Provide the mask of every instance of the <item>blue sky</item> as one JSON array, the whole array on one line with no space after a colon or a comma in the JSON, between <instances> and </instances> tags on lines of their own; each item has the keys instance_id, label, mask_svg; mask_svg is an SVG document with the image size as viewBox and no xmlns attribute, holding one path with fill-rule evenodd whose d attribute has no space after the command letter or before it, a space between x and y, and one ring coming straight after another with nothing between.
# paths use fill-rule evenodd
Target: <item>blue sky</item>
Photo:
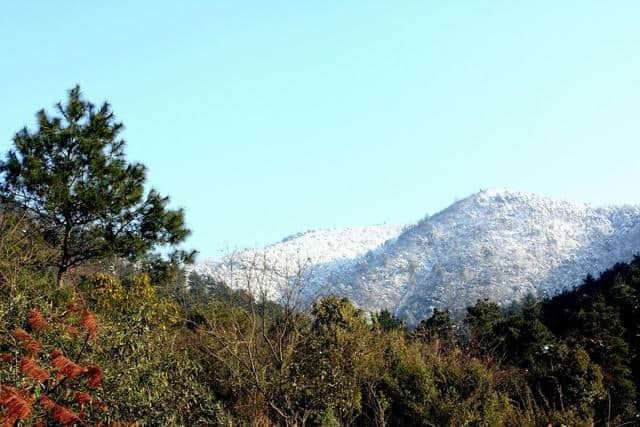
<instances>
[{"instance_id":1,"label":"blue sky","mask_svg":"<svg viewBox=\"0 0 640 427\"><path fill-rule=\"evenodd\" d=\"M597 204L640 203L636 186L640 176L640 3L636 1L444 1L200 2L102 2L56 1L6 2L0 13L0 149L6 151L16 130L32 123L35 111L65 98L67 90L78 82L92 102L110 101L118 118L125 123L128 156L149 166L148 183L173 199L173 206L184 206L193 235L187 245L201 250L201 257L216 256L224 249L269 243L306 229L414 222L481 188L504 187Z\"/></svg>"}]
</instances>

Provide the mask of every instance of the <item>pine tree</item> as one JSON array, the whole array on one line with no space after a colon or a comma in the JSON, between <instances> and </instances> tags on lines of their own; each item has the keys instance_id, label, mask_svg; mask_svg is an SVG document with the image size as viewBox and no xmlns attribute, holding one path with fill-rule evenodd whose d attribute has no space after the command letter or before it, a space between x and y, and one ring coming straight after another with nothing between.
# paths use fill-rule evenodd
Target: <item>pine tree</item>
<instances>
[{"instance_id":1,"label":"pine tree","mask_svg":"<svg viewBox=\"0 0 640 427\"><path fill-rule=\"evenodd\" d=\"M145 194L146 167L139 163L127 163L124 153L125 142L119 136L123 128L122 123L117 122L109 104L105 102L99 109L84 99L77 85L70 91L66 104L57 103L56 110L59 116L50 116L42 109L37 114L37 130L33 133L25 127L16 134L13 140L14 147L8 152L4 161L0 162L0 173L4 179L0 186L3 202L18 209L28 212L34 219L46 240L60 251L55 263L58 285L68 269L94 259L112 256L124 257L133 260L161 245L175 245L183 241L190 232L185 226L183 211L166 209L169 199L152 190ZM185 260L194 254L180 253Z\"/></svg>"},{"instance_id":2,"label":"pine tree","mask_svg":"<svg viewBox=\"0 0 640 427\"><path fill-rule=\"evenodd\" d=\"M434 307L432 316L426 319L424 319L417 325L413 334L415 338L425 342L428 342L436 338L442 340L444 344L452 344L454 339L454 322L452 314L448 309L440 310Z\"/></svg>"},{"instance_id":3,"label":"pine tree","mask_svg":"<svg viewBox=\"0 0 640 427\"><path fill-rule=\"evenodd\" d=\"M375 322L380 328L382 330L386 332L396 330L404 330L405 328L404 323L390 312L386 309L382 309L379 313L371 315Z\"/></svg>"}]
</instances>

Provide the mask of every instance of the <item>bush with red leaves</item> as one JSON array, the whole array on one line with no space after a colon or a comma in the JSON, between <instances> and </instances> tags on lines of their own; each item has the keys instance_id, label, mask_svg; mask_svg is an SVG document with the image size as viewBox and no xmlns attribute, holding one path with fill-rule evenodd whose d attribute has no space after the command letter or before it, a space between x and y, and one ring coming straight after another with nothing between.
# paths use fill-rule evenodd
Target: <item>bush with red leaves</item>
<instances>
[{"instance_id":1,"label":"bush with red leaves","mask_svg":"<svg viewBox=\"0 0 640 427\"><path fill-rule=\"evenodd\" d=\"M92 396L89 390L94 390L102 386L103 374L99 366L92 364L85 364L83 360L91 341L97 335L98 323L95 315L80 304L75 304L68 309L62 318L49 321L37 310L30 310L26 322L31 333L21 328L16 328L13 333L15 344L13 351L0 352L0 363L12 367L16 377L12 384L19 385L15 387L0 383L0 426L9 427L20 421L34 425L47 425L54 421L60 425L93 424L98 422L98 418L91 416L108 411L108 407L99 399ZM37 338L33 335L57 332L66 334L81 340L81 350L72 356L59 348L53 348L46 354L44 337ZM83 334L69 334L70 329ZM74 315L76 326L70 324Z\"/></svg>"}]
</instances>

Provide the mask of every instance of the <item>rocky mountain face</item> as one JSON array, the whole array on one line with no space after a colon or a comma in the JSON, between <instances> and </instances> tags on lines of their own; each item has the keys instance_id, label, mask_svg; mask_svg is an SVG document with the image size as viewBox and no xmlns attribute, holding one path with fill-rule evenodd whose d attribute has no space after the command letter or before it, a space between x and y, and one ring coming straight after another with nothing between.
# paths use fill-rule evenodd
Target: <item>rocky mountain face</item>
<instances>
[{"instance_id":1,"label":"rocky mountain face","mask_svg":"<svg viewBox=\"0 0 640 427\"><path fill-rule=\"evenodd\" d=\"M385 307L412 325L431 314L433 307L460 310L479 299L486 298L505 304L519 300L528 295L552 295L566 288L578 285L587 274L595 275L619 261L627 261L640 252L640 206L623 206L600 208L505 190L490 190L477 193L455 203L446 209L413 225L403 226L382 225L338 230L313 231L292 236L266 248L243 251L195 266L198 273L211 275L233 287L250 288L252 292L264 291L271 299L287 297L291 288L301 289L301 297L307 301L324 294L333 293L347 297L365 311L377 311Z\"/></svg>"}]
</instances>

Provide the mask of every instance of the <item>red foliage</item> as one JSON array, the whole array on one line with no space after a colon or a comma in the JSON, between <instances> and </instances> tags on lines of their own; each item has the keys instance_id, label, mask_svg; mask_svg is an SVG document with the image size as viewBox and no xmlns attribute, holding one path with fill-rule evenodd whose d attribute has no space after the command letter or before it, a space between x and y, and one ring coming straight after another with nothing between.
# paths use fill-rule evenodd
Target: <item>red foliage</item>
<instances>
[{"instance_id":1,"label":"red foliage","mask_svg":"<svg viewBox=\"0 0 640 427\"><path fill-rule=\"evenodd\" d=\"M76 413L64 407L57 405L53 410L52 417L62 425L69 425L77 423L81 420L80 416Z\"/></svg>"},{"instance_id":2,"label":"red foliage","mask_svg":"<svg viewBox=\"0 0 640 427\"><path fill-rule=\"evenodd\" d=\"M28 355L32 356L36 354L42 350L42 347L38 341L34 339L31 335L22 329L18 327L14 332L14 337L24 344L26 347Z\"/></svg>"},{"instance_id":3,"label":"red foliage","mask_svg":"<svg viewBox=\"0 0 640 427\"><path fill-rule=\"evenodd\" d=\"M56 406L55 402L45 395L41 395L39 401L42 406L47 409L52 409Z\"/></svg>"},{"instance_id":4,"label":"red foliage","mask_svg":"<svg viewBox=\"0 0 640 427\"><path fill-rule=\"evenodd\" d=\"M84 328L89 334L92 338L95 336L97 328L97 322L96 318L94 314L88 310L84 310L82 318L82 324Z\"/></svg>"},{"instance_id":5,"label":"red foliage","mask_svg":"<svg viewBox=\"0 0 640 427\"><path fill-rule=\"evenodd\" d=\"M89 403L91 400L91 396L86 392L76 392L73 399L73 401L82 405Z\"/></svg>"},{"instance_id":6,"label":"red foliage","mask_svg":"<svg viewBox=\"0 0 640 427\"><path fill-rule=\"evenodd\" d=\"M51 353L52 359L51 364L58 369L61 374L71 379L77 378L87 370L64 356L60 350L56 349Z\"/></svg>"},{"instance_id":7,"label":"red foliage","mask_svg":"<svg viewBox=\"0 0 640 427\"><path fill-rule=\"evenodd\" d=\"M44 319L39 311L35 310L31 310L28 316L28 324L36 331L40 331L44 330L48 328L48 323Z\"/></svg>"},{"instance_id":8,"label":"red foliage","mask_svg":"<svg viewBox=\"0 0 640 427\"><path fill-rule=\"evenodd\" d=\"M14 332L14 337L23 343L27 343L33 340L33 337L23 329L21 328L17 328Z\"/></svg>"},{"instance_id":9,"label":"red foliage","mask_svg":"<svg viewBox=\"0 0 640 427\"><path fill-rule=\"evenodd\" d=\"M33 400L29 395L19 390L9 386L4 385L0 385L0 404L6 407L7 409L0 420L4 424L2 425L11 427L17 420L25 419L31 412Z\"/></svg>"},{"instance_id":10,"label":"red foliage","mask_svg":"<svg viewBox=\"0 0 640 427\"><path fill-rule=\"evenodd\" d=\"M103 381L103 374L101 369L94 365L87 367L81 365L67 358L59 348L54 348L50 353L50 365L56 371L51 373L39 365L34 355L42 351L42 345L31 335L23 329L19 328L13 332L14 337L27 349L27 355L21 358L19 364L20 371L27 377L44 384L43 392L51 392L61 385L65 378L74 379L85 376L87 386L93 388L99 387ZM0 384L0 427L12 427L15 423L25 419L32 413L34 398L29 392ZM50 411L50 416L61 425L69 425L81 423L88 416L86 412L75 412L71 409L57 404L44 393L39 397L39 416L44 411ZM87 333L87 337L94 337L97 331L97 320L94 314L87 309L83 309L84 304L77 303L69 307L69 313L77 313L81 315L81 326ZM104 412L109 410L100 400L93 400L90 394L84 391L76 391L73 397L73 402L83 406L90 405ZM28 315L27 323L35 331L41 331L49 327L40 312L33 310ZM9 352L0 353L0 362L11 362L15 356ZM78 329L61 321L61 326L70 333L77 333ZM45 426L45 419L40 416L32 421L38 426ZM50 377L55 373L55 379L50 381Z\"/></svg>"},{"instance_id":11,"label":"red foliage","mask_svg":"<svg viewBox=\"0 0 640 427\"><path fill-rule=\"evenodd\" d=\"M42 349L41 345L36 341L35 340L26 345L27 354L30 356L33 356L40 352Z\"/></svg>"},{"instance_id":12,"label":"red foliage","mask_svg":"<svg viewBox=\"0 0 640 427\"><path fill-rule=\"evenodd\" d=\"M89 375L89 378L87 382L90 387L95 388L99 387L103 381L103 375L102 370L97 366L93 365L87 367L87 371Z\"/></svg>"},{"instance_id":13,"label":"red foliage","mask_svg":"<svg viewBox=\"0 0 640 427\"><path fill-rule=\"evenodd\" d=\"M29 357L23 357L20 362L20 369L24 374L33 379L39 382L43 382L49 378L50 378L49 372L38 365L34 360Z\"/></svg>"}]
</instances>

